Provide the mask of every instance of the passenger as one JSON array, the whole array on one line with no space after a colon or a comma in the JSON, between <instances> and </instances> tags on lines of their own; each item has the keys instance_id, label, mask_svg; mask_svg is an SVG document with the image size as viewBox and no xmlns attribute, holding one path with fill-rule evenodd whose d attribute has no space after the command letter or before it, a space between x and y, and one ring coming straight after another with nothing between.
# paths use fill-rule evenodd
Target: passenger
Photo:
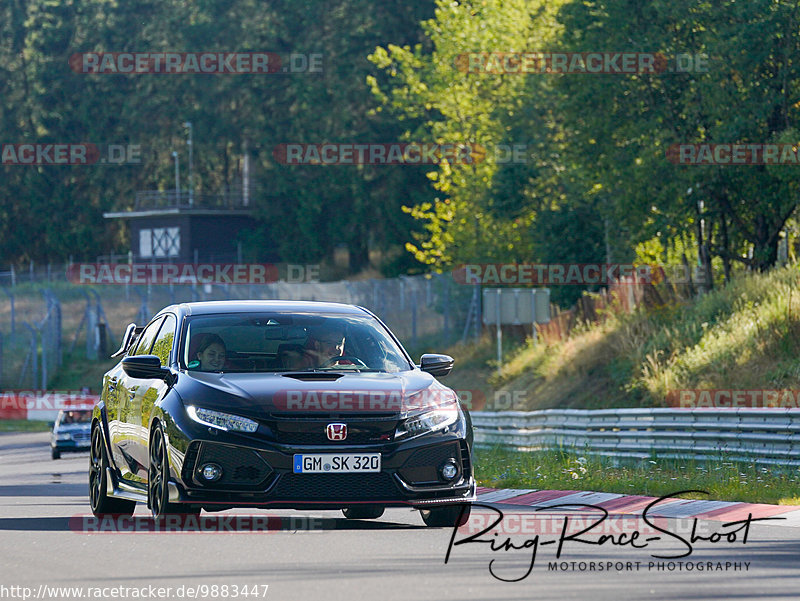
<instances>
[{"instance_id":1,"label":"passenger","mask_svg":"<svg viewBox=\"0 0 800 601\"><path fill-rule=\"evenodd\" d=\"M196 352L196 357L199 363L199 369L203 371L220 371L224 368L226 361L226 347L224 342L221 337L215 334L208 334L203 339ZM192 361L188 367L198 367L192 364L197 362Z\"/></svg>"}]
</instances>

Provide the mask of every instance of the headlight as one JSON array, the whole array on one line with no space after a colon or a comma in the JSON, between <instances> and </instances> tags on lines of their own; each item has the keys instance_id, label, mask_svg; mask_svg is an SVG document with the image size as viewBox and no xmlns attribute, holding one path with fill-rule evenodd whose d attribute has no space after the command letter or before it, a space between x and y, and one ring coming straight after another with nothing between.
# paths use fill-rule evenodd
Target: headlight
<instances>
[{"instance_id":1,"label":"headlight","mask_svg":"<svg viewBox=\"0 0 800 601\"><path fill-rule=\"evenodd\" d=\"M72 436L71 433L67 432L61 432L56 434L56 440L61 441L67 441L72 440Z\"/></svg>"},{"instance_id":2,"label":"headlight","mask_svg":"<svg viewBox=\"0 0 800 601\"><path fill-rule=\"evenodd\" d=\"M187 414L195 421L199 423L226 431L255 432L258 427L258 423L250 419L234 415L191 406L187 406Z\"/></svg>"},{"instance_id":3,"label":"headlight","mask_svg":"<svg viewBox=\"0 0 800 601\"><path fill-rule=\"evenodd\" d=\"M457 422L459 418L458 403L454 403L414 416L410 417L399 424L396 430L395 439L399 439L405 437L409 438L420 434L442 430Z\"/></svg>"}]
</instances>

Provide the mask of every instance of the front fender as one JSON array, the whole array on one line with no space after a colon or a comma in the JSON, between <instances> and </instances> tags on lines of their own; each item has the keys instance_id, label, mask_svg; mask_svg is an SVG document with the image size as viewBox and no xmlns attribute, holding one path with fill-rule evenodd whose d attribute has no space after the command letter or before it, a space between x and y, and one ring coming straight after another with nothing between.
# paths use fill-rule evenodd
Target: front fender
<instances>
[{"instance_id":1,"label":"front fender","mask_svg":"<svg viewBox=\"0 0 800 601\"><path fill-rule=\"evenodd\" d=\"M114 461L112 450L110 444L110 435L107 412L105 402L101 399L93 410L93 422L97 423L100 429L102 438L102 443L105 449L108 464L115 478L119 478L120 473Z\"/></svg>"},{"instance_id":2,"label":"front fender","mask_svg":"<svg viewBox=\"0 0 800 601\"><path fill-rule=\"evenodd\" d=\"M147 431L152 435L153 429L159 424L163 430L168 454L171 476L174 479L178 480L182 470L184 457L190 438L181 427L181 423L185 421L185 410L183 402L176 390L172 388L163 399L154 406L151 412Z\"/></svg>"}]
</instances>

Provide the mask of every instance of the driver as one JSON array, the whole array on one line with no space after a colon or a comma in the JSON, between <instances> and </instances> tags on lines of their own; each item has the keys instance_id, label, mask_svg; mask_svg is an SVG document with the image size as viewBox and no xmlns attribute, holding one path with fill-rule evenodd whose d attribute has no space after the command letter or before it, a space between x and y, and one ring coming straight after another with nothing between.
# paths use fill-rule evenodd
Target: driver
<instances>
[{"instance_id":1,"label":"driver","mask_svg":"<svg viewBox=\"0 0 800 601\"><path fill-rule=\"evenodd\" d=\"M310 366L354 365L349 359L338 360L337 357L343 357L346 339L344 326L338 324L321 326L311 332L305 346L304 353Z\"/></svg>"}]
</instances>

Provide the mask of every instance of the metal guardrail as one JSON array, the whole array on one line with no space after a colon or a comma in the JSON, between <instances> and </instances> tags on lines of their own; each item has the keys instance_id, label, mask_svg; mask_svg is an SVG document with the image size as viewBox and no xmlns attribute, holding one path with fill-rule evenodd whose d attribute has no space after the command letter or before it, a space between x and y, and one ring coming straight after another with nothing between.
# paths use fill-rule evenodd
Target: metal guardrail
<instances>
[{"instance_id":1,"label":"metal guardrail","mask_svg":"<svg viewBox=\"0 0 800 601\"><path fill-rule=\"evenodd\" d=\"M475 412L471 413L475 432L475 445L481 447L499 446L519 450L561 450L624 459L682 459L739 461L787 466L800 466L800 409L619 409L597 410L546 410L527 412Z\"/></svg>"}]
</instances>

